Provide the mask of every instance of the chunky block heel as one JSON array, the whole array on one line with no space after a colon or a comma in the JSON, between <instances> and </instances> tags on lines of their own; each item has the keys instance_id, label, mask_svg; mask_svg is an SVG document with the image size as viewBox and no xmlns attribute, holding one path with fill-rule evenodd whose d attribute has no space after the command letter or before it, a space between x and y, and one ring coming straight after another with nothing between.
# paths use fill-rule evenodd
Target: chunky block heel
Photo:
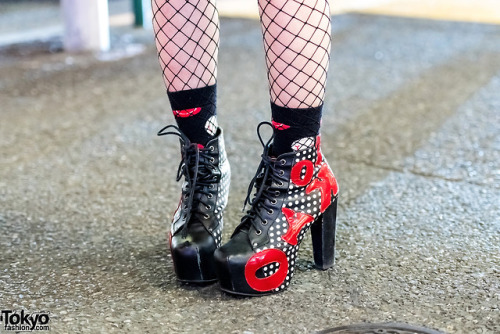
<instances>
[{"instance_id":1,"label":"chunky block heel","mask_svg":"<svg viewBox=\"0 0 500 334\"><path fill-rule=\"evenodd\" d=\"M324 212L311 226L311 233L315 266L319 269L326 270L334 265L335 255L335 245L336 223L337 201L337 197L334 201Z\"/></svg>"}]
</instances>

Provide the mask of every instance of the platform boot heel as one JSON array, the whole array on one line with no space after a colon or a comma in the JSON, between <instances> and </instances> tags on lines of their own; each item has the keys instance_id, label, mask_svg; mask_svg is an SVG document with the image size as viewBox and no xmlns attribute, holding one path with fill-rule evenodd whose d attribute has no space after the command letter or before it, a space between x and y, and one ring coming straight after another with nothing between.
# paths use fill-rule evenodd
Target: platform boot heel
<instances>
[{"instance_id":1,"label":"platform boot heel","mask_svg":"<svg viewBox=\"0 0 500 334\"><path fill-rule=\"evenodd\" d=\"M337 200L335 200L315 222L311 226L311 233L313 249L314 260L316 268L323 270L326 270L334 265L335 255L336 220L337 204Z\"/></svg>"},{"instance_id":2,"label":"platform boot heel","mask_svg":"<svg viewBox=\"0 0 500 334\"><path fill-rule=\"evenodd\" d=\"M158 136L169 135L175 135L179 137L181 150L181 160L177 174L177 181L184 179L181 194L181 198L173 218L168 239L175 271L177 277L180 281L190 283L209 283L217 280L213 258L213 253L221 244L221 239L223 224L222 214L227 204L230 180L230 169L225 150L222 130L218 128L215 137L204 146L190 142L177 126L169 125L158 132Z\"/></svg>"},{"instance_id":3,"label":"platform boot heel","mask_svg":"<svg viewBox=\"0 0 500 334\"><path fill-rule=\"evenodd\" d=\"M300 244L309 228L313 226L313 236L315 260L316 266L322 269L326 269L332 266L334 261L335 221L338 186L334 175L320 151L320 137L307 137L294 142L294 151L273 157L271 140L264 144L259 130L262 125L270 123L262 122L258 129L259 138L264 148L261 162L253 179L250 184L245 202L251 206L228 242L214 252L214 256L219 283L222 290L232 294L255 296L280 292L288 287L292 278Z\"/></svg>"}]
</instances>

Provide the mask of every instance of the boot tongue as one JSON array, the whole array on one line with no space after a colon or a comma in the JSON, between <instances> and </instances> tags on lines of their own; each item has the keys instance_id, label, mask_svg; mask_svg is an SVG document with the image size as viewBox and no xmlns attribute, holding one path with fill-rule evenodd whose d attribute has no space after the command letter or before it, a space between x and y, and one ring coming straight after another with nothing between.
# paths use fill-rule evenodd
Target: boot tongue
<instances>
[{"instance_id":1,"label":"boot tongue","mask_svg":"<svg viewBox=\"0 0 500 334\"><path fill-rule=\"evenodd\" d=\"M278 160L278 156L273 152L273 148L271 144L268 149L267 154L269 158L273 163L277 161Z\"/></svg>"}]
</instances>

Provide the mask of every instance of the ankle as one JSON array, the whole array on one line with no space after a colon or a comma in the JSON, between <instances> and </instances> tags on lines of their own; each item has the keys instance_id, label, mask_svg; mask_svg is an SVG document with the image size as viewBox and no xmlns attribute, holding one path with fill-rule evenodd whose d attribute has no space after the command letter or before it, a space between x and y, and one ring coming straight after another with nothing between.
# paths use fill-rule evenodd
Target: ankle
<instances>
[{"instance_id":1,"label":"ankle","mask_svg":"<svg viewBox=\"0 0 500 334\"><path fill-rule=\"evenodd\" d=\"M272 122L274 131L273 154L277 156L289 152L302 149L314 145L314 139L319 133L322 111L322 105L310 108L293 108L281 107L271 102L272 118Z\"/></svg>"},{"instance_id":2,"label":"ankle","mask_svg":"<svg viewBox=\"0 0 500 334\"><path fill-rule=\"evenodd\" d=\"M175 92L167 92L175 119L180 129L188 138L191 142L206 145L216 134L218 129L216 114L216 85L199 88Z\"/></svg>"}]
</instances>

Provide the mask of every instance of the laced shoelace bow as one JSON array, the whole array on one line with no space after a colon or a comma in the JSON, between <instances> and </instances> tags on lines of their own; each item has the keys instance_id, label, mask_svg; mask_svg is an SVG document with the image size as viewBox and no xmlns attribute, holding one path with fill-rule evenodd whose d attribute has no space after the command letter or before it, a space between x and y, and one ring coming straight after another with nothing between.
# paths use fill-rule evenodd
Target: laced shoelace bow
<instances>
[{"instance_id":1,"label":"laced shoelace bow","mask_svg":"<svg viewBox=\"0 0 500 334\"><path fill-rule=\"evenodd\" d=\"M186 224L182 225L181 236L186 237L188 231L187 227L191 222L192 213L196 210L199 214L203 214L208 219L209 215L199 211L199 203L203 204L207 210L211 208L210 204L203 201L201 195L206 195L207 199L213 196L206 188L212 188L214 183L219 182L214 172L217 166L214 165L215 159L209 155L213 150L213 146L206 149L202 149L195 143L191 143L185 134L175 125L169 125L158 131L158 136L170 135L174 135L179 137L181 143L182 159L177 170L176 181L179 181L184 176L187 185L182 194L184 198L182 210L186 212Z\"/></svg>"},{"instance_id":2,"label":"laced shoelace bow","mask_svg":"<svg viewBox=\"0 0 500 334\"><path fill-rule=\"evenodd\" d=\"M248 188L247 194L242 211L244 211L248 203L251 207L242 219L238 229L241 227L250 227L249 222L253 225L258 236L262 232L259 225L260 224L266 225L268 222L261 214L265 209L270 214L274 213L272 208L267 207L266 200L273 204L277 204L276 198L280 195L281 191L272 185L283 186L282 176L284 175L284 171L280 169L277 160L269 155L270 145L274 138L274 134L265 144L260 131L261 125L268 125L272 128L272 124L268 122L261 122L257 128L258 137L264 149L261 161L253 178L252 179ZM251 199L252 194L254 187L256 190L255 196ZM282 159L281 163L283 166L286 161Z\"/></svg>"}]
</instances>

